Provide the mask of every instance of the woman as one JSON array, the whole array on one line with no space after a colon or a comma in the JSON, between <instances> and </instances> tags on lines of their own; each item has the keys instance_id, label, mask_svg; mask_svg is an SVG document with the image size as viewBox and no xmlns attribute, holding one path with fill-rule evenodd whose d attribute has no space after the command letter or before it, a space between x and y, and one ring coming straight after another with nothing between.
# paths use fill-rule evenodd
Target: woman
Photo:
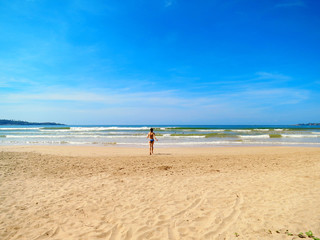
<instances>
[{"instance_id":1,"label":"woman","mask_svg":"<svg viewBox=\"0 0 320 240\"><path fill-rule=\"evenodd\" d=\"M154 138L157 142L159 140L155 137L155 133L153 132L153 128L150 128L150 132L149 132L147 137L149 140L149 145L150 155L154 154L153 153Z\"/></svg>"}]
</instances>

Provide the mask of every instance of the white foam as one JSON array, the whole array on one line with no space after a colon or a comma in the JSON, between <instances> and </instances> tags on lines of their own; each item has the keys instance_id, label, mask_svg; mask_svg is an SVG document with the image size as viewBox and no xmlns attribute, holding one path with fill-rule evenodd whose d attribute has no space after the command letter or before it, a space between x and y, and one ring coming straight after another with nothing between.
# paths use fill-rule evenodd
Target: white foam
<instances>
[{"instance_id":1,"label":"white foam","mask_svg":"<svg viewBox=\"0 0 320 240\"><path fill-rule=\"evenodd\" d=\"M132 133L129 135L131 133L126 132L122 132L110 131L106 132L90 131L85 131L83 132L79 131L61 130L41 130L39 131L44 132L49 134L53 134L57 132L71 133L70 134L65 136L77 136L79 135L84 136L88 136L93 134L98 136L102 136L106 134L111 135L126 135L131 136L132 136ZM148 134L142 134L141 133L141 137L143 135L143 136ZM71 135L72 134L74 135Z\"/></svg>"},{"instance_id":2,"label":"white foam","mask_svg":"<svg viewBox=\"0 0 320 240\"><path fill-rule=\"evenodd\" d=\"M163 137L170 137L172 135L170 134L163 134Z\"/></svg>"},{"instance_id":3,"label":"white foam","mask_svg":"<svg viewBox=\"0 0 320 240\"><path fill-rule=\"evenodd\" d=\"M120 145L136 145L143 146L147 146L150 144L146 143L127 143L125 142L123 143L120 142L115 144ZM109 143L105 143L103 144L107 144Z\"/></svg>"},{"instance_id":4,"label":"white foam","mask_svg":"<svg viewBox=\"0 0 320 240\"><path fill-rule=\"evenodd\" d=\"M270 138L270 136L265 134L266 135L241 135L238 137L245 138L253 139L257 138L259 139L260 138Z\"/></svg>"},{"instance_id":5,"label":"white foam","mask_svg":"<svg viewBox=\"0 0 320 240\"><path fill-rule=\"evenodd\" d=\"M65 144L80 145L90 145L94 143L90 142L82 142L68 141L61 141L60 144Z\"/></svg>"},{"instance_id":6,"label":"white foam","mask_svg":"<svg viewBox=\"0 0 320 240\"><path fill-rule=\"evenodd\" d=\"M145 136L143 135L125 135L127 136L121 135L110 135L112 136L104 135L6 135L7 138L145 138Z\"/></svg>"},{"instance_id":7,"label":"white foam","mask_svg":"<svg viewBox=\"0 0 320 240\"><path fill-rule=\"evenodd\" d=\"M147 127L71 127L70 130L77 131L101 131L118 130L148 130L151 128Z\"/></svg>"},{"instance_id":8,"label":"white foam","mask_svg":"<svg viewBox=\"0 0 320 240\"><path fill-rule=\"evenodd\" d=\"M291 134L293 135L287 134L282 134L282 137L291 138L315 138L320 137L320 136L316 135L310 135L312 134L308 135L302 135L294 134L296 135Z\"/></svg>"},{"instance_id":9,"label":"white foam","mask_svg":"<svg viewBox=\"0 0 320 240\"><path fill-rule=\"evenodd\" d=\"M200 129L202 130L198 130L196 131L203 132L223 132L226 130L224 129Z\"/></svg>"},{"instance_id":10,"label":"white foam","mask_svg":"<svg viewBox=\"0 0 320 240\"><path fill-rule=\"evenodd\" d=\"M205 136L169 136L172 138L179 138L177 139L182 138L205 138Z\"/></svg>"},{"instance_id":11,"label":"white foam","mask_svg":"<svg viewBox=\"0 0 320 240\"><path fill-rule=\"evenodd\" d=\"M0 130L30 130L41 129L39 128L4 128L0 127Z\"/></svg>"},{"instance_id":12,"label":"white foam","mask_svg":"<svg viewBox=\"0 0 320 240\"><path fill-rule=\"evenodd\" d=\"M269 145L320 145L320 143L303 142L270 142L272 141L268 142L262 142L254 141L252 142L244 140L244 143L256 144Z\"/></svg>"},{"instance_id":13,"label":"white foam","mask_svg":"<svg viewBox=\"0 0 320 240\"><path fill-rule=\"evenodd\" d=\"M238 129L234 129L230 131L237 132L250 132L253 130L242 130Z\"/></svg>"},{"instance_id":14,"label":"white foam","mask_svg":"<svg viewBox=\"0 0 320 240\"><path fill-rule=\"evenodd\" d=\"M253 129L256 131L270 131L270 129Z\"/></svg>"},{"instance_id":15,"label":"white foam","mask_svg":"<svg viewBox=\"0 0 320 240\"><path fill-rule=\"evenodd\" d=\"M54 138L67 137L69 136L57 135L7 135L7 138Z\"/></svg>"},{"instance_id":16,"label":"white foam","mask_svg":"<svg viewBox=\"0 0 320 240\"><path fill-rule=\"evenodd\" d=\"M176 129L178 127L153 127L155 128L159 128L161 130L165 130L170 129L168 130L172 129Z\"/></svg>"},{"instance_id":17,"label":"white foam","mask_svg":"<svg viewBox=\"0 0 320 240\"><path fill-rule=\"evenodd\" d=\"M67 141L26 141L27 144L53 144L64 145L68 144L75 145L90 145L94 143L90 142L83 142Z\"/></svg>"},{"instance_id":18,"label":"white foam","mask_svg":"<svg viewBox=\"0 0 320 240\"><path fill-rule=\"evenodd\" d=\"M195 135L194 137L194 135L188 136L189 135L183 136L171 136L171 134L163 134L163 136L161 137L168 138L177 138L175 139L184 138L205 138L205 136L203 135L198 135L200 136Z\"/></svg>"}]
</instances>

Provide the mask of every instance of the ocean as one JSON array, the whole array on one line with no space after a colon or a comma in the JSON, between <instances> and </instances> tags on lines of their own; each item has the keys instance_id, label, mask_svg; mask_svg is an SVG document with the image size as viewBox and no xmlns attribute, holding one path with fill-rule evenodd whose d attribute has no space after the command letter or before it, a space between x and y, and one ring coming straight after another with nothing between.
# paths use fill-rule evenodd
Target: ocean
<instances>
[{"instance_id":1,"label":"ocean","mask_svg":"<svg viewBox=\"0 0 320 240\"><path fill-rule=\"evenodd\" d=\"M273 125L173 125L157 125L153 126L143 125L139 126L135 125L120 126L110 125L102 125L96 126L84 125L78 126L74 125L60 126L0 126L0 145L74 145L119 146L142 147L148 146L147 134L152 126L159 141L154 144L158 147L169 147L216 146L303 146L320 147L320 127L314 126Z\"/></svg>"}]
</instances>

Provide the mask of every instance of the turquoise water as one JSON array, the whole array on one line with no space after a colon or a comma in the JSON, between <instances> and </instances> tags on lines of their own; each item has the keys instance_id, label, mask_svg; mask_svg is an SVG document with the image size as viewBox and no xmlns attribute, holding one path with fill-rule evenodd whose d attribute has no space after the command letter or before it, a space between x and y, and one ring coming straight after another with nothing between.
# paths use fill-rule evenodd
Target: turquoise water
<instances>
[{"instance_id":1,"label":"turquoise water","mask_svg":"<svg viewBox=\"0 0 320 240\"><path fill-rule=\"evenodd\" d=\"M273 146L307 146L320 147L320 127L308 126L278 125L196 125L190 125L186 126L176 125L158 125L154 126L142 125L139 126L135 125L119 126L103 125L95 126L83 125L81 126L71 125L69 126L0 126L0 145L92 145L115 146L148 146L148 141L146 137L149 131L150 127L153 127L159 141L155 145L164 147L189 146L248 146L252 145Z\"/></svg>"}]
</instances>

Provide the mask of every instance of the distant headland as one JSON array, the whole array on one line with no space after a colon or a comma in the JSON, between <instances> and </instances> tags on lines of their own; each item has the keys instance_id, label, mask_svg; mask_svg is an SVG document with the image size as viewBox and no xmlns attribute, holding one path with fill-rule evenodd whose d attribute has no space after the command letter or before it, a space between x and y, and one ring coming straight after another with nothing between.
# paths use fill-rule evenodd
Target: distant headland
<instances>
[{"instance_id":1,"label":"distant headland","mask_svg":"<svg viewBox=\"0 0 320 240\"><path fill-rule=\"evenodd\" d=\"M20 121L12 120L0 119L0 125L65 125L63 124L51 122L41 122L43 123L34 122Z\"/></svg>"},{"instance_id":2,"label":"distant headland","mask_svg":"<svg viewBox=\"0 0 320 240\"><path fill-rule=\"evenodd\" d=\"M299 123L301 124L296 124L296 126L320 126L320 123Z\"/></svg>"}]
</instances>

